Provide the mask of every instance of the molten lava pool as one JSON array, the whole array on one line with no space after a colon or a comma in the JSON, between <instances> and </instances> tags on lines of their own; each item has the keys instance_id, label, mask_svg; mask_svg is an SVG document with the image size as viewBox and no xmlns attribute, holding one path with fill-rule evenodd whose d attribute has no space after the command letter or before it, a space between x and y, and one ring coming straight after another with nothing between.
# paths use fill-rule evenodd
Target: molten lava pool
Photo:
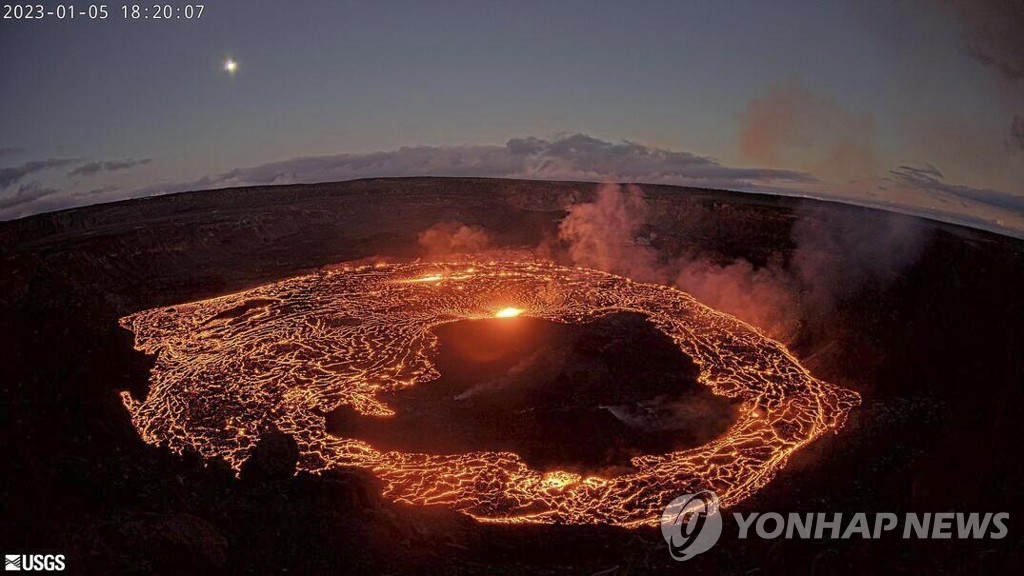
<instances>
[{"instance_id":1,"label":"molten lava pool","mask_svg":"<svg viewBox=\"0 0 1024 576\"><path fill-rule=\"evenodd\" d=\"M596 271L503 255L442 263L402 263L338 268L282 281L222 297L136 313L120 321L135 334L137 349L157 356L147 397L141 402L121 393L137 430L148 443L166 443L174 450L194 449L207 458L221 457L239 470L264 430L276 427L294 437L300 448L299 469L315 473L341 466L364 467L384 481L386 497L410 504L448 506L485 522L606 523L624 526L656 525L664 506L678 495L711 488L726 508L741 501L769 482L793 452L828 431L841 428L850 409L860 403L857 393L814 379L783 346L736 319L703 306L681 291ZM524 317L564 324L585 324L618 313L641 314L696 365L698 383L739 405L738 415L726 432L697 447L632 457L629 469L620 474L590 474L560 469L534 469L513 451L494 451L442 454L379 449L361 439L334 436L327 431L326 415L344 407L366 418L391 419L395 413L382 397L438 378L436 328L464 320L520 321Z\"/></svg>"}]
</instances>

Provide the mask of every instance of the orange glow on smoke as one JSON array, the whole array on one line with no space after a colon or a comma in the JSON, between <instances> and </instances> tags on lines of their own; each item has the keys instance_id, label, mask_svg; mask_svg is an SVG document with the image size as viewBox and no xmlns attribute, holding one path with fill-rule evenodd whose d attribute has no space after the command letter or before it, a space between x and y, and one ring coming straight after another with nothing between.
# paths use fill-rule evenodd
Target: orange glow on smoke
<instances>
[{"instance_id":1,"label":"orange glow on smoke","mask_svg":"<svg viewBox=\"0 0 1024 576\"><path fill-rule=\"evenodd\" d=\"M193 448L206 458L223 457L237 471L249 456L262 431L273 425L294 437L300 448L299 469L316 474L342 465L368 469L382 480L386 498L415 505L444 505L482 521L506 523L605 523L623 526L656 525L664 506L678 495L706 489L716 491L724 508L735 505L761 489L784 467L790 455L826 432L839 430L860 398L856 393L812 377L782 345L732 317L703 306L682 291L583 268L570 268L499 252L445 263L395 263L327 270L212 299L139 312L121 319L121 324L134 332L136 349L157 355L146 400L137 402L126 392L121 395L137 431L147 443L165 443L177 452ZM585 323L619 311L642 313L698 365L698 381L716 394L740 401L740 416L728 432L702 446L677 452L634 456L630 472L606 478L564 471L531 469L513 452L482 452L445 455L380 451L361 439L332 437L326 430L324 414L346 404L365 417L387 418L395 412L379 398L382 394L438 378L432 359L438 344L433 328L458 320L510 315L529 309L531 317L565 323ZM511 302L522 307L494 311L493 302Z\"/></svg>"},{"instance_id":2,"label":"orange glow on smoke","mask_svg":"<svg viewBox=\"0 0 1024 576\"><path fill-rule=\"evenodd\" d=\"M511 307L507 307L502 309L495 312L494 316L497 318L509 318L516 317L522 314L524 310L517 308Z\"/></svg>"}]
</instances>

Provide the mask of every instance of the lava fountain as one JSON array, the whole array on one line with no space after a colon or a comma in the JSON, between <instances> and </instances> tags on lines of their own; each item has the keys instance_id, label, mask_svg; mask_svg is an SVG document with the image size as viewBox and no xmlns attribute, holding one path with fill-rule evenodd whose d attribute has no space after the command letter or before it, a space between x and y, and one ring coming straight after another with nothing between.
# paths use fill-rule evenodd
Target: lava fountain
<instances>
[{"instance_id":1,"label":"lava fountain","mask_svg":"<svg viewBox=\"0 0 1024 576\"><path fill-rule=\"evenodd\" d=\"M238 471L264 431L274 426L294 437L300 448L299 469L314 473L341 466L363 467L382 479L386 498L417 505L443 505L484 521L507 523L605 523L623 526L656 525L664 506L680 494L712 489L725 507L735 505L768 483L794 452L826 432L839 430L860 396L812 377L782 345L734 318L697 303L691 296L670 287L635 282L612 274L500 254L441 263L394 263L327 270L208 300L142 311L121 319L121 324L135 333L136 349L156 355L147 398L138 402L125 391L121 397L139 434L149 443L165 443L175 450L194 449L207 458L224 458ZM714 393L740 402L740 416L725 434L695 449L633 457L632 471L614 477L586 476L565 470L532 470L515 452L483 452L444 455L383 451L359 439L333 437L325 428L325 414L345 405L366 417L387 418L395 413L379 396L438 378L432 359L437 350L436 326L467 319L530 317L563 323L584 323L618 312L641 313L693 360L699 370L698 381Z\"/></svg>"}]
</instances>

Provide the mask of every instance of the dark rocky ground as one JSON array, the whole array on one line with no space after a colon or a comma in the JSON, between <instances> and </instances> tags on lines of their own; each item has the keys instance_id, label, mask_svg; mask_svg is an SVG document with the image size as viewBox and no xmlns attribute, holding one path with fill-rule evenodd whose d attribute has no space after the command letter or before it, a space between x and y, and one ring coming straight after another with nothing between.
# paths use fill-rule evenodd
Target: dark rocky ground
<instances>
[{"instance_id":1,"label":"dark rocky ground","mask_svg":"<svg viewBox=\"0 0 1024 576\"><path fill-rule=\"evenodd\" d=\"M141 442L116 394L121 389L144 395L150 359L131 350L131 335L117 326L117 318L132 311L231 292L336 262L380 255L416 256L416 233L440 221L484 225L500 246L534 246L553 235L567 205L592 196L593 186L569 183L458 179L401 179L183 194L72 210L0 224L0 321L3 400L0 411L6 469L0 480L0 547L6 553L64 553L71 572L256 573L286 571L294 573L667 573L1003 573L1021 565L1024 543L1018 520L1022 502L1021 411L1024 248L1019 240L929 223L927 242L916 264L846 295L830 316L806 323L792 346L819 377L860 390L864 400L840 434L823 438L795 456L779 477L737 511L893 512L1010 511L1008 538L978 541L830 540L735 540L736 527L728 516L721 542L710 551L682 565L671 560L657 530L625 530L596 526L484 526L449 511L406 507L382 501L376 481L357 471L337 471L323 476L291 475L294 447L288 438L269 433L239 480L217 461L206 466L194 455L179 456ZM654 186L646 187L657 248L667 255L693 250L762 264L773 252L792 250L791 229L804 207L871 220L877 211L791 199Z\"/></svg>"}]
</instances>

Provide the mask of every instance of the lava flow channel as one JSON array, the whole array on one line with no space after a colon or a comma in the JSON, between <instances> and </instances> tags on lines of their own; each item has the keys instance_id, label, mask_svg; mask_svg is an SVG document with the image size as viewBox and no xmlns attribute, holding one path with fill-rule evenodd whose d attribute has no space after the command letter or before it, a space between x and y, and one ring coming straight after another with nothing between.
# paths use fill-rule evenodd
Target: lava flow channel
<instances>
[{"instance_id":1,"label":"lava flow channel","mask_svg":"<svg viewBox=\"0 0 1024 576\"><path fill-rule=\"evenodd\" d=\"M275 427L295 437L300 449L299 469L315 473L343 465L368 469L384 482L384 496L407 504L448 506L484 522L605 523L623 526L656 525L663 506L681 494L710 488L725 507L735 505L768 483L796 450L828 431L841 428L849 411L861 401L856 393L813 378L783 346L730 316L704 306L682 291L593 270L558 266L548 262L495 256L495 260L469 259L445 263L400 263L338 268L290 279L217 298L139 312L121 319L121 324L135 333L136 349L156 355L148 394L143 402L121 393L133 423L145 442L165 443L178 452L193 448L206 458L224 458L238 471L264 430ZM438 345L432 328L453 321L519 315L566 323L588 322L615 312L642 313L698 365L700 382L716 394L740 401L740 416L729 432L698 448L632 458L632 472L610 478L531 469L513 452L492 452L437 455L378 450L364 441L334 437L326 431L324 414L346 404L364 416L386 418L394 413L377 396L439 377L431 359Z\"/></svg>"}]
</instances>

